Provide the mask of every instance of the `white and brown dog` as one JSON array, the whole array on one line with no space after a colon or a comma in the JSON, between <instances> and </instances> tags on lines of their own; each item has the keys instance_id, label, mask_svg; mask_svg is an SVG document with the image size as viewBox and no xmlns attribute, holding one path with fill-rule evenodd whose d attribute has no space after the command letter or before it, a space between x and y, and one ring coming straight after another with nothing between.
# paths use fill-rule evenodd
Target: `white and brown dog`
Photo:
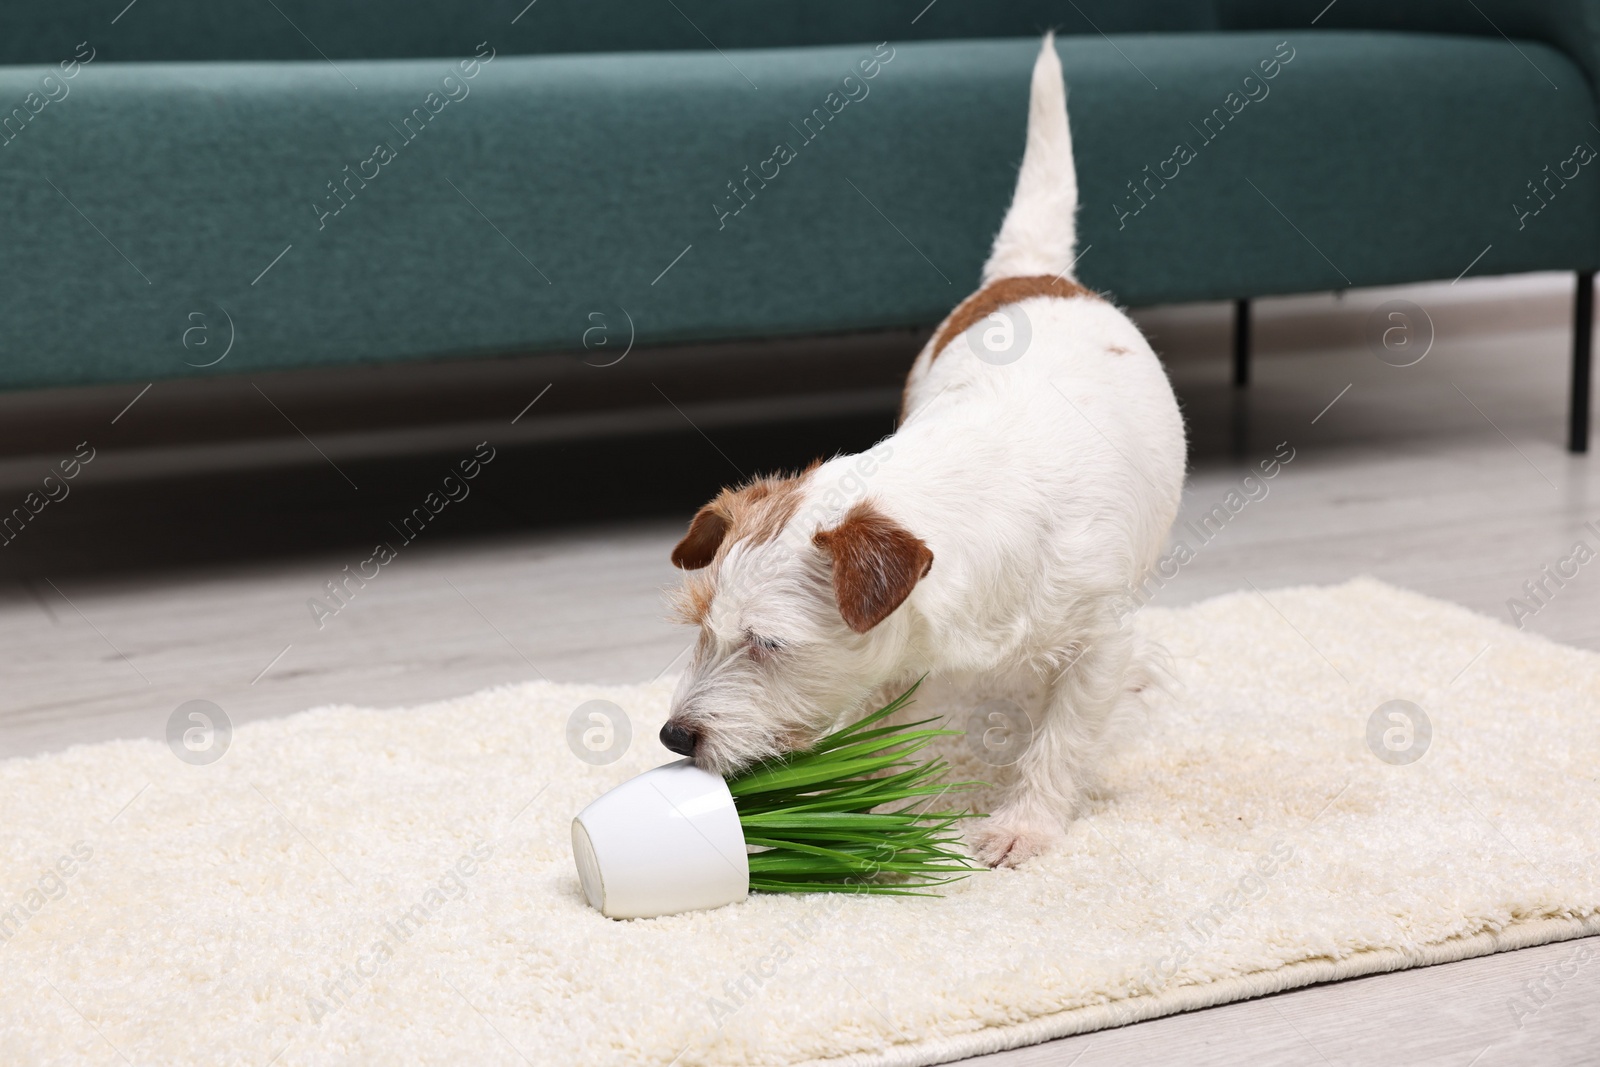
<instances>
[{"instance_id":1,"label":"white and brown dog","mask_svg":"<svg viewBox=\"0 0 1600 1067\"><path fill-rule=\"evenodd\" d=\"M1117 606L1158 557L1176 514L1185 470L1184 425L1163 368L1139 331L1120 310L1074 281L1076 179L1060 62L1048 35L1033 72L1026 148L1014 197L983 272L983 286L947 317L911 368L899 430L868 452L817 463L799 476L767 478L722 493L698 512L671 559L688 574L678 600L681 614L701 629L691 663L678 685L661 740L707 769L725 773L813 742L840 721L929 673L930 687L1019 700L1036 726L1004 803L973 834L975 855L991 865L1020 863L1063 837L1116 712L1138 701L1149 671Z\"/></svg>"}]
</instances>

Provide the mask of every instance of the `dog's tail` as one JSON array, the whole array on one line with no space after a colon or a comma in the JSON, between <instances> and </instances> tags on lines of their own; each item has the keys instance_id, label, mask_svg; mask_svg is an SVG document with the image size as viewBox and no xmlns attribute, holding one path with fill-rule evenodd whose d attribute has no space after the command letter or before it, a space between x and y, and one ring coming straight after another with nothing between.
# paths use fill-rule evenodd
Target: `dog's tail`
<instances>
[{"instance_id":1,"label":"dog's tail","mask_svg":"<svg viewBox=\"0 0 1600 1067\"><path fill-rule=\"evenodd\" d=\"M1078 205L1078 191L1062 70L1055 48L1053 33L1046 33L1032 76L1026 146L1012 202L982 272L984 284L1000 278L1056 274L1076 281L1073 267L1076 241L1075 218Z\"/></svg>"}]
</instances>

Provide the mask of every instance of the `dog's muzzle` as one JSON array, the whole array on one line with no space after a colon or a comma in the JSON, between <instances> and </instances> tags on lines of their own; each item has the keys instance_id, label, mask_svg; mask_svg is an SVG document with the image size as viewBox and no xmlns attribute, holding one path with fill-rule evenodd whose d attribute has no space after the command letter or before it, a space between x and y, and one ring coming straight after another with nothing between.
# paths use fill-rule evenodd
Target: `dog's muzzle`
<instances>
[{"instance_id":1,"label":"dog's muzzle","mask_svg":"<svg viewBox=\"0 0 1600 1067\"><path fill-rule=\"evenodd\" d=\"M659 735L661 743L669 750L682 756L694 757L699 737L696 731L679 723L670 720L662 727Z\"/></svg>"}]
</instances>

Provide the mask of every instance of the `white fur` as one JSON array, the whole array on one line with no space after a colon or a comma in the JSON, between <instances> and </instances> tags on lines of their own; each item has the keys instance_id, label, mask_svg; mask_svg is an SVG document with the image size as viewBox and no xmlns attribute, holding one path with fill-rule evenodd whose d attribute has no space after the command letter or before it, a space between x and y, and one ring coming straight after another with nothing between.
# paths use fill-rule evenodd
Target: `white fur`
<instances>
[{"instance_id":1,"label":"white fur","mask_svg":"<svg viewBox=\"0 0 1600 1067\"><path fill-rule=\"evenodd\" d=\"M1047 34L1032 74L1026 148L1012 202L981 275L985 284L998 278L1050 274L1076 278L1071 269L1076 244L1075 217L1078 205L1077 179L1067 118L1065 85L1052 34Z\"/></svg>"},{"instance_id":2,"label":"white fur","mask_svg":"<svg viewBox=\"0 0 1600 1067\"><path fill-rule=\"evenodd\" d=\"M721 772L808 743L834 724L929 672L926 695L1005 696L1021 701L1036 725L1034 741L1019 763L1010 797L974 836L975 852L987 862L1014 864L1051 846L1073 814L1116 712L1131 705L1149 680L1149 664L1114 608L1159 556L1177 511L1186 462L1183 423L1162 366L1135 326L1114 306L1101 299L1038 297L1013 306L1031 322L1032 344L1017 361L998 366L978 359L964 334L933 359L930 342L911 370L904 425L869 453L835 458L816 469L804 483L804 502L781 536L765 545L735 544L712 575L715 592L698 647L673 701L673 717L700 731L699 763ZM1028 142L1014 200L984 271L985 279L1070 271L1076 189L1059 62L1047 36L1033 75ZM898 609L864 635L845 626L834 599L827 555L810 540L866 499L932 549L933 566ZM751 635L782 642L780 651L752 648Z\"/></svg>"}]
</instances>

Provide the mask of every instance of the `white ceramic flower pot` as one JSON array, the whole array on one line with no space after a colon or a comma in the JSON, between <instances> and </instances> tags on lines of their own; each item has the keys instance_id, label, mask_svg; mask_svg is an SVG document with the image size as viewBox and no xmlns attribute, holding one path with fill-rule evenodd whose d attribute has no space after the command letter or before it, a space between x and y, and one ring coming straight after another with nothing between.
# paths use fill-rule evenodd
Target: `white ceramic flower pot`
<instances>
[{"instance_id":1,"label":"white ceramic flower pot","mask_svg":"<svg viewBox=\"0 0 1600 1067\"><path fill-rule=\"evenodd\" d=\"M733 799L724 780L685 759L650 770L620 785L588 805L572 823L573 852L586 900L608 917L619 919L650 917L718 907L746 899L749 877L746 847Z\"/></svg>"}]
</instances>

